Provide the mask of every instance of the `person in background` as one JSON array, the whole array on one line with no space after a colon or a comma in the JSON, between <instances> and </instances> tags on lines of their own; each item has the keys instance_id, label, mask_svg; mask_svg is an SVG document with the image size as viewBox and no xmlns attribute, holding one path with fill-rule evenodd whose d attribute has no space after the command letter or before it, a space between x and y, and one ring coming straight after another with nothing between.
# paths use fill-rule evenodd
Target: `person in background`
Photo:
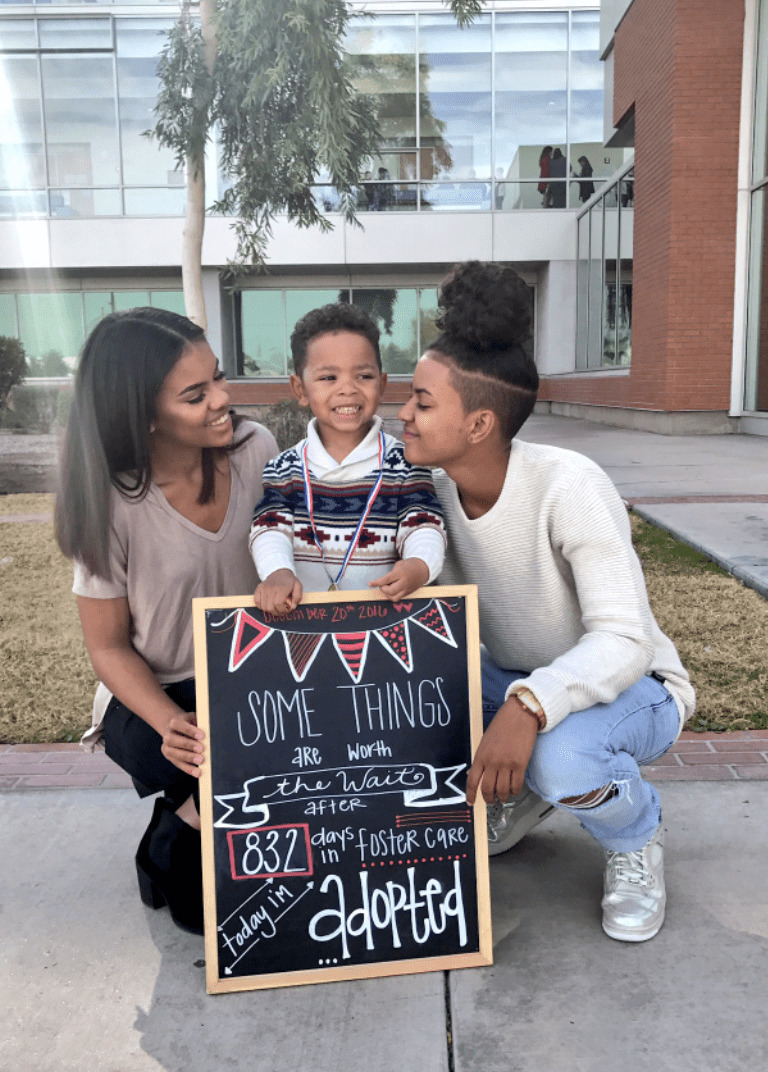
<instances>
[{"instance_id":1,"label":"person in background","mask_svg":"<svg viewBox=\"0 0 768 1072\"><path fill-rule=\"evenodd\" d=\"M99 746L132 778L139 797L160 793L135 857L141 900L155 909L167 903L176 925L199 934L203 925L198 779L204 752L203 733L195 724L192 598L251 592L257 577L245 544L253 503L262 493L262 469L278 450L271 432L230 412L227 383L202 329L184 317L161 309L139 308L106 316L91 332L81 356L64 444L55 513L56 536L62 552L74 562L74 587L87 650L99 680L90 728L82 742L89 751Z\"/></svg>"},{"instance_id":2,"label":"person in background","mask_svg":"<svg viewBox=\"0 0 768 1072\"><path fill-rule=\"evenodd\" d=\"M595 192L595 187L594 183L591 179L593 172L591 164L586 156L579 156L578 161L581 170L576 177L584 181L579 181L579 199L581 203L585 203Z\"/></svg>"},{"instance_id":3,"label":"person in background","mask_svg":"<svg viewBox=\"0 0 768 1072\"><path fill-rule=\"evenodd\" d=\"M566 158L558 146L553 151L549 166L549 173L552 180L549 185L549 208L564 208L566 204L566 181L561 181L566 179Z\"/></svg>"},{"instance_id":4,"label":"person in background","mask_svg":"<svg viewBox=\"0 0 768 1072\"><path fill-rule=\"evenodd\" d=\"M550 206L551 196L549 184L548 180L550 175L550 164L552 153L552 146L548 145L543 147L542 151L539 158L540 178L537 188L538 192L542 195L542 206L546 208Z\"/></svg>"}]
</instances>

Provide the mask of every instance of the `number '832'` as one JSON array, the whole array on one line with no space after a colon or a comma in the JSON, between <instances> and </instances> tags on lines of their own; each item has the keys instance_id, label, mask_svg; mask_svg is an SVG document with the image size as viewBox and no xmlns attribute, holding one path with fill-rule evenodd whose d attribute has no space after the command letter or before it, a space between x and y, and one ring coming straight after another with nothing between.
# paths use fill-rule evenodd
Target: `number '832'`
<instances>
[{"instance_id":1,"label":"number '832'","mask_svg":"<svg viewBox=\"0 0 768 1072\"><path fill-rule=\"evenodd\" d=\"M311 875L313 871L308 825L300 824L228 832L227 837L229 850L231 874L233 879L261 879L294 875Z\"/></svg>"}]
</instances>

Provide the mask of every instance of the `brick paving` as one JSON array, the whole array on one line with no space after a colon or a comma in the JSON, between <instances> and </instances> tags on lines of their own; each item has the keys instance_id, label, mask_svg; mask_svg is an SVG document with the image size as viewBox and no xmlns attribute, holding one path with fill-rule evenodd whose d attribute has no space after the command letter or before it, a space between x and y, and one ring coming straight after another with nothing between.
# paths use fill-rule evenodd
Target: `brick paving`
<instances>
[{"instance_id":1,"label":"brick paving","mask_svg":"<svg viewBox=\"0 0 768 1072\"><path fill-rule=\"evenodd\" d=\"M671 750L653 764L644 768L645 775L654 782L684 781L737 781L768 780L768 730L752 730L719 734L684 732ZM0 745L0 790L13 790L68 787L105 789L131 787L131 779L100 751L92 754L83 752L77 744L38 744Z\"/></svg>"}]
</instances>

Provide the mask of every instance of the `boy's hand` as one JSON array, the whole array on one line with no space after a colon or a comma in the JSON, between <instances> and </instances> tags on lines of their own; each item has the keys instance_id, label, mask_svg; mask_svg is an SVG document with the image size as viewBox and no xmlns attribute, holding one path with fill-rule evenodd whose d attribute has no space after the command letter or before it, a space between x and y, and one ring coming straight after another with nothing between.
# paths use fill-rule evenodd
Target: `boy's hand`
<instances>
[{"instance_id":1,"label":"boy's hand","mask_svg":"<svg viewBox=\"0 0 768 1072\"><path fill-rule=\"evenodd\" d=\"M277 615L284 615L295 609L302 597L303 589L301 584L293 572L288 569L280 569L275 571L259 584L254 593L254 605L263 611Z\"/></svg>"},{"instance_id":2,"label":"boy's hand","mask_svg":"<svg viewBox=\"0 0 768 1072\"><path fill-rule=\"evenodd\" d=\"M426 564L422 559L414 557L398 561L390 571L382 577L369 582L369 586L379 588L384 596L391 600L402 599L427 583L429 579L429 570Z\"/></svg>"},{"instance_id":3,"label":"boy's hand","mask_svg":"<svg viewBox=\"0 0 768 1072\"><path fill-rule=\"evenodd\" d=\"M500 708L483 735L467 777L466 796L468 804L474 804L479 787L485 803L491 804L496 799L506 803L510 795L517 795L523 791L525 774L539 729L538 720L512 695Z\"/></svg>"}]
</instances>

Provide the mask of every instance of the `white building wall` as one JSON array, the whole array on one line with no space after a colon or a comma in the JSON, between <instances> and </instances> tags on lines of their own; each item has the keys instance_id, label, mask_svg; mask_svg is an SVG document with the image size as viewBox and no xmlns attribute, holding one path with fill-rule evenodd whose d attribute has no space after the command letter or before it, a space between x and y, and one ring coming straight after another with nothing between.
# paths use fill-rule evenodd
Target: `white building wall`
<instances>
[{"instance_id":1,"label":"white building wall","mask_svg":"<svg viewBox=\"0 0 768 1072\"><path fill-rule=\"evenodd\" d=\"M540 375L555 375L574 371L575 364L576 304L576 269L574 260L553 260L538 272L536 362Z\"/></svg>"},{"instance_id":2,"label":"white building wall","mask_svg":"<svg viewBox=\"0 0 768 1072\"><path fill-rule=\"evenodd\" d=\"M471 258L504 260L514 262L540 262L575 258L576 232L574 211L542 211L512 213L468 212L371 214L360 217L361 227L355 227L337 216L333 230L324 234L316 228L302 230L285 219L277 219L267 251L267 262L273 266L358 268L367 265L440 265ZM179 267L183 224L182 218L125 218L80 220L0 221L0 271L33 268L56 270L148 270ZM203 248L203 267L222 267L234 256L235 245L229 221L218 216L207 220Z\"/></svg>"}]
</instances>

